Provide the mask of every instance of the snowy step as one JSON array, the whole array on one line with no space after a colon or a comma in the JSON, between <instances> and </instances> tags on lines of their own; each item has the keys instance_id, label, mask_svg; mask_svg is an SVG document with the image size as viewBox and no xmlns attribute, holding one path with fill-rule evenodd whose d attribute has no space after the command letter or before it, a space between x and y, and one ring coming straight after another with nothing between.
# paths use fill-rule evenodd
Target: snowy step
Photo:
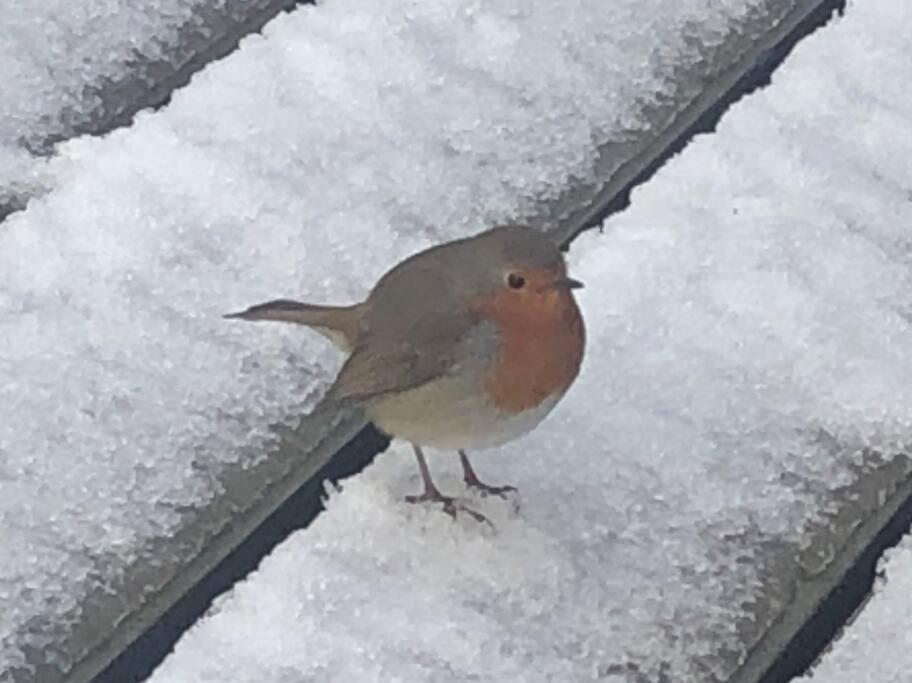
<instances>
[{"instance_id":1,"label":"snowy step","mask_svg":"<svg viewBox=\"0 0 912 683\"><path fill-rule=\"evenodd\" d=\"M165 0L133 5L102 0L12 0L4 4L0 35L0 62L5 66L0 111L0 218L23 205L28 196L41 191L43 156L49 154L55 142L80 134L100 134L127 123L138 110L162 104L174 89L185 84L203 65L232 51L243 36L255 31L276 14L297 4L296 0Z\"/></svg>"},{"instance_id":2,"label":"snowy step","mask_svg":"<svg viewBox=\"0 0 912 683\"><path fill-rule=\"evenodd\" d=\"M311 680L560 681L757 681L790 636L783 629L801 622L866 539L905 496L910 463L899 455L912 443L912 201L912 95L883 85L907 81L912 65L903 31L912 9L889 0L852 4L845 15L802 42L766 89L741 101L725 115L716 134L700 137L633 194L631 207L573 243L571 273L588 284L580 297L591 336L582 377L551 419L525 439L477 460L489 481L515 483L522 493L519 510L497 499L474 499L473 504L495 521L496 532L401 502L419 484L407 447L399 444L331 496L326 514L288 540L188 633L150 681L169 683ZM454 455L436 452L433 466L444 491L461 490Z\"/></svg>"},{"instance_id":3,"label":"snowy step","mask_svg":"<svg viewBox=\"0 0 912 683\"><path fill-rule=\"evenodd\" d=\"M50 192L0 228L0 326L9 342L0 349L0 470L5 492L0 504L4 545L23 550L0 561L0 589L9 608L0 614L0 671L18 681L86 680L231 548L361 426L357 415L336 424L312 424L294 439L276 438L276 425L293 425L315 402L340 362L329 346L301 331L226 324L218 314L279 293L335 302L356 299L386 266L419 247L520 215L574 226L581 221L574 209L598 196L624 161L645 153L698 94L817 4L736 2L708 9L697 1L667 6L630 0L622 3L504 3L495 7L448 3L408 6L387 2L328 4L280 17L228 59L205 70L167 108L105 138L67 142L46 169ZM612 147L610 169L599 162L599 151Z\"/></svg>"}]
</instances>

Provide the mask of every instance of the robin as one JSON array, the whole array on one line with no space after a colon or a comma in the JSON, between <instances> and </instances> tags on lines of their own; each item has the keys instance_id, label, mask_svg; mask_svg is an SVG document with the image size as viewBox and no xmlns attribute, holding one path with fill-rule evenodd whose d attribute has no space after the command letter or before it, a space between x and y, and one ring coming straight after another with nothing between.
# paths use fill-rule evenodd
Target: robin
<instances>
[{"instance_id":1,"label":"robin","mask_svg":"<svg viewBox=\"0 0 912 683\"><path fill-rule=\"evenodd\" d=\"M406 497L407 502L438 502L454 517L458 508L483 521L484 517L442 494L432 480L422 446L457 450L466 485L485 494L503 495L516 489L511 486L490 486L479 480L468 458L467 449L495 447L529 432L554 408L578 374L584 351L585 327L572 291L583 284L569 277L561 251L546 235L524 226L504 226L430 248L402 261L381 277L364 302L348 306L320 306L280 298L224 317L254 321L278 321L310 326L349 354L325 400L361 403L369 420L388 435L411 441L424 485L423 494Z\"/></svg>"}]
</instances>

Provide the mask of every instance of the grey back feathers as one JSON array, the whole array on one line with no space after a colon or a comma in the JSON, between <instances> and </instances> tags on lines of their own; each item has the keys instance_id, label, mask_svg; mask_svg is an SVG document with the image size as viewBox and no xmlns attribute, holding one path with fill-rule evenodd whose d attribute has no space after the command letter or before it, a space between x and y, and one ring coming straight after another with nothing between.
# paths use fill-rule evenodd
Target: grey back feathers
<instances>
[{"instance_id":1,"label":"grey back feathers","mask_svg":"<svg viewBox=\"0 0 912 683\"><path fill-rule=\"evenodd\" d=\"M528 228L511 226L493 229L472 237L430 248L403 261L380 279L366 300L358 338L351 356L342 369L330 393L333 398L366 398L418 386L450 372L455 363L491 355L498 341L494 325L479 322L470 306L473 299L493 292L503 286L504 278L511 268L563 268L563 256L547 237Z\"/></svg>"},{"instance_id":2,"label":"grey back feathers","mask_svg":"<svg viewBox=\"0 0 912 683\"><path fill-rule=\"evenodd\" d=\"M343 349L352 352L327 395L331 400L368 399L389 392L414 388L452 371L454 366L492 358L498 342L495 325L477 319L471 305L476 298L491 294L504 285L504 278L513 269L545 269L564 270L563 258L557 246L544 234L523 226L505 226L492 229L474 236L433 247L404 260L380 278L364 303L336 308L285 300L274 300L225 317L249 320L274 320L311 326Z\"/></svg>"}]
</instances>

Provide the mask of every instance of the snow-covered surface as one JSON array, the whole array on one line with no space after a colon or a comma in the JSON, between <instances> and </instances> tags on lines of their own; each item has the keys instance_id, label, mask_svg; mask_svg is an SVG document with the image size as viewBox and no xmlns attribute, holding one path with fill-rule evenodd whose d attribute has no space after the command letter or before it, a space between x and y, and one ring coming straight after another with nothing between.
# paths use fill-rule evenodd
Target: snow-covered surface
<instances>
[{"instance_id":1,"label":"snow-covered surface","mask_svg":"<svg viewBox=\"0 0 912 683\"><path fill-rule=\"evenodd\" d=\"M13 192L25 192L43 181L40 161L31 154L45 151L48 136L70 136L73 130L132 103L123 100L128 97L142 98L142 93L156 84L146 81L127 88L121 85L117 94L104 93L109 86L134 76L139 65L154 62L179 67L197 50L218 37L249 12L235 0L157 0L153 2L132 2L119 0L6 0L0 3L0 62L3 66L3 80L0 99L0 201ZM193 36L195 48L189 48L188 37ZM265 4L261 1L247 4L252 7Z\"/></svg>"},{"instance_id":2,"label":"snow-covered surface","mask_svg":"<svg viewBox=\"0 0 912 683\"><path fill-rule=\"evenodd\" d=\"M912 594L912 536L906 536L897 547L887 551L880 565L881 577L876 581L873 594L861 612L811 672L800 680L815 683L908 683L912 669L912 606L909 601Z\"/></svg>"},{"instance_id":3,"label":"snow-covered surface","mask_svg":"<svg viewBox=\"0 0 912 683\"><path fill-rule=\"evenodd\" d=\"M0 546L17 550L0 554L0 671L25 664L23 649L54 659L53 636L79 616L78 605L87 591L107 588L131 562L164 560L141 557L145 539L172 534L188 508L202 506L220 493L219 472L227 463L249 463L273 422L290 419L310 407L340 362L324 341L299 329L230 324L219 314L278 294L322 301L351 301L397 259L434 241L471 232L521 212L574 180L589 178L596 144L632 136L649 124L638 116L644 104L674 94L674 74L698 63L763 0L662 2L581 0L562 3L505 0L487 3L336 0L280 17L231 57L205 70L164 109L102 139L75 140L63 145L46 172L52 191L0 225Z\"/></svg>"},{"instance_id":4,"label":"snow-covered surface","mask_svg":"<svg viewBox=\"0 0 912 683\"><path fill-rule=\"evenodd\" d=\"M804 41L766 89L736 104L713 135L701 136L633 196L631 208L605 223L605 234L587 233L573 246L571 273L588 284L581 297L591 337L582 376L552 417L528 438L475 459L484 479L516 484L522 492L519 510L496 498L470 501L497 525L494 533L466 517L454 523L438 510L407 506L401 498L420 486L408 448L400 444L329 497L328 510L307 529L293 535L187 633L151 680L155 683L330 681L706 681L726 680L746 653L742 633L768 600L763 567L774 549L804 544L803 531L825 514L835 488L848 483L865 447L889 454L912 441L912 166L912 92L896 86L912 77L912 61L902 27L912 22L912 6L891 0L851 2L847 15ZM461 491L455 455L433 452L432 466L444 491ZM802 572L792 560L783 571Z\"/></svg>"},{"instance_id":5,"label":"snow-covered surface","mask_svg":"<svg viewBox=\"0 0 912 683\"><path fill-rule=\"evenodd\" d=\"M65 131L103 106L96 90L107 80L117 79L130 69L130 61L143 56L153 59L165 59L169 48L176 40L179 28L192 17L194 8L213 0L166 0L154 3L132 3L113 0L5 0L2 6L3 20L0 24L0 63L4 65L3 95L0 99L0 180L4 187L27 180L29 150L40 147L47 134Z\"/></svg>"}]
</instances>

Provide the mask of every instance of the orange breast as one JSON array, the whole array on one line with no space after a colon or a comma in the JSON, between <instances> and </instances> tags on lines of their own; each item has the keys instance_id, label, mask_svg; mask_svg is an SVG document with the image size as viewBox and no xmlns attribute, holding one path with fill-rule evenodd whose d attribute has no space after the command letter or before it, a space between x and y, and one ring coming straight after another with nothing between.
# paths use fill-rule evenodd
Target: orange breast
<instances>
[{"instance_id":1,"label":"orange breast","mask_svg":"<svg viewBox=\"0 0 912 683\"><path fill-rule=\"evenodd\" d=\"M521 297L506 289L497 296L478 305L476 309L481 316L496 323L501 333L502 343L496 362L484 378L485 387L493 404L503 410L515 413L535 407L548 397L565 391L577 376L583 356L585 341L585 331L580 311L571 293L565 290L527 297Z\"/></svg>"}]
</instances>

